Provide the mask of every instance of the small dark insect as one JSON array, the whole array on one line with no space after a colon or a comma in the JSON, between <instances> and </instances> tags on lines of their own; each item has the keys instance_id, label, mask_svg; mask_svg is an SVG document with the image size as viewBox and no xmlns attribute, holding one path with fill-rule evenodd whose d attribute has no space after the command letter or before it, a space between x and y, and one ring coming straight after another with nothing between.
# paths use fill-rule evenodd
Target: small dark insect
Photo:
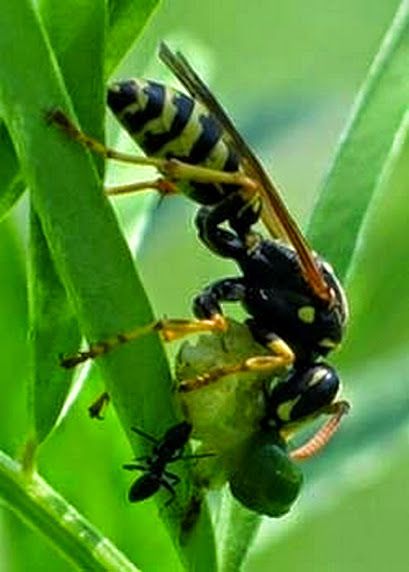
<instances>
[{"instance_id":1,"label":"small dark insect","mask_svg":"<svg viewBox=\"0 0 409 572\"><path fill-rule=\"evenodd\" d=\"M143 463L134 463L122 465L125 470L138 470L144 472L132 485L129 491L128 498L130 502L136 502L147 499L153 495L162 487L166 489L171 495L165 505L166 507L175 499L175 493L174 486L180 482L180 478L175 474L166 470L166 466L170 463L183 459L192 459L209 456L208 454L198 455L194 454L190 455L183 455L183 450L188 441L192 431L192 425L185 421L173 426L166 431L161 439L158 439L137 428L132 428L133 431L153 444L153 448L150 455L139 457L135 460Z\"/></svg>"},{"instance_id":2,"label":"small dark insect","mask_svg":"<svg viewBox=\"0 0 409 572\"><path fill-rule=\"evenodd\" d=\"M88 408L89 416L93 419L103 420L104 418L102 414L108 405L110 401L110 397L108 392L103 392Z\"/></svg>"}]
</instances>

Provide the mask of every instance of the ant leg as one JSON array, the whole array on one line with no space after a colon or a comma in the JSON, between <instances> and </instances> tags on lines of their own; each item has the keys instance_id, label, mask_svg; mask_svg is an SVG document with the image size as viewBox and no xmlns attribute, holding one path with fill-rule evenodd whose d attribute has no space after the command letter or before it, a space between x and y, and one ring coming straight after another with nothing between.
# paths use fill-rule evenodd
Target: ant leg
<instances>
[{"instance_id":1,"label":"ant leg","mask_svg":"<svg viewBox=\"0 0 409 572\"><path fill-rule=\"evenodd\" d=\"M149 441L155 445L159 444L159 440L153 436L147 433L140 429L135 427L131 427L131 430L140 436Z\"/></svg>"},{"instance_id":2,"label":"ant leg","mask_svg":"<svg viewBox=\"0 0 409 572\"><path fill-rule=\"evenodd\" d=\"M161 479L160 483L170 494L171 495L169 499L165 502L164 506L167 507L173 502L176 496L175 490L174 490L173 486L164 479Z\"/></svg>"},{"instance_id":3,"label":"ant leg","mask_svg":"<svg viewBox=\"0 0 409 572\"><path fill-rule=\"evenodd\" d=\"M226 322L222 315L217 314L208 319L193 320L183 319L168 319L158 320L152 323L118 334L100 342L91 345L87 350L81 351L74 355L62 357L60 362L61 366L68 369L73 367L90 359L96 358L105 354L119 346L153 332L157 332L162 336L163 340L167 342L179 339L187 335L204 332L226 331Z\"/></svg>"},{"instance_id":4,"label":"ant leg","mask_svg":"<svg viewBox=\"0 0 409 572\"><path fill-rule=\"evenodd\" d=\"M179 476L171 472L164 470L163 473L163 475L167 477L167 478L173 482L171 483L176 485L176 484L180 483L181 479Z\"/></svg>"},{"instance_id":5,"label":"ant leg","mask_svg":"<svg viewBox=\"0 0 409 572\"><path fill-rule=\"evenodd\" d=\"M148 466L131 463L129 464L123 464L122 467L123 469L131 471L137 470L145 472L150 469L147 467Z\"/></svg>"},{"instance_id":6,"label":"ant leg","mask_svg":"<svg viewBox=\"0 0 409 572\"><path fill-rule=\"evenodd\" d=\"M204 458L212 457L216 456L216 453L195 453L191 454L178 456L176 460L192 460Z\"/></svg>"}]
</instances>

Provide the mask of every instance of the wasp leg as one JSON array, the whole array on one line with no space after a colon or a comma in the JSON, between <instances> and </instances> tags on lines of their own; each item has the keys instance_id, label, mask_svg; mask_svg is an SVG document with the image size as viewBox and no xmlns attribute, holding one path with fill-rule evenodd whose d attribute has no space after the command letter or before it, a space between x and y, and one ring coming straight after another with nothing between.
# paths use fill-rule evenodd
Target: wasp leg
<instances>
[{"instance_id":1,"label":"wasp leg","mask_svg":"<svg viewBox=\"0 0 409 572\"><path fill-rule=\"evenodd\" d=\"M260 218L262 204L257 193L248 193L244 189L240 189L235 192L229 194L214 207L200 207L195 222L199 232L199 237L210 250L223 257L232 258L236 260L247 253L260 239L259 234L253 231L252 227ZM227 220L232 229L236 231L236 235L220 228L221 224Z\"/></svg>"},{"instance_id":2,"label":"wasp leg","mask_svg":"<svg viewBox=\"0 0 409 572\"><path fill-rule=\"evenodd\" d=\"M305 444L290 452L290 458L297 461L302 461L310 458L318 453L332 438L338 429L344 415L347 414L350 408L350 404L346 401L340 401L332 404L326 408L323 409L322 413L332 414L332 416Z\"/></svg>"},{"instance_id":3,"label":"wasp leg","mask_svg":"<svg viewBox=\"0 0 409 572\"><path fill-rule=\"evenodd\" d=\"M86 350L82 351L70 356L62 357L60 362L61 366L68 369L86 361L104 355L119 346L139 338L153 332L158 332L165 342L176 340L191 334L206 332L225 331L227 326L224 318L221 314L217 314L208 319L191 320L185 319L169 319L159 320L154 322L117 335L92 345Z\"/></svg>"},{"instance_id":4,"label":"wasp leg","mask_svg":"<svg viewBox=\"0 0 409 572\"><path fill-rule=\"evenodd\" d=\"M224 258L230 258L234 260L238 260L247 255L247 245L238 235L220 227L218 225L228 219L229 215L225 212L224 207L228 199L231 205L230 198L231 194L214 208L202 207L199 209L195 219L195 224L198 230L199 237L209 250Z\"/></svg>"},{"instance_id":5,"label":"wasp leg","mask_svg":"<svg viewBox=\"0 0 409 572\"><path fill-rule=\"evenodd\" d=\"M159 178L154 180L148 181L137 182L124 185L105 188L105 193L111 196L115 196L123 194L127 194L147 190L156 190L162 195L170 195L179 193L177 185L163 178Z\"/></svg>"},{"instance_id":6,"label":"wasp leg","mask_svg":"<svg viewBox=\"0 0 409 572\"><path fill-rule=\"evenodd\" d=\"M103 420L102 412L107 406L109 404L110 398L109 394L107 392L103 392L88 408L88 411L91 418L96 418L100 420Z\"/></svg>"},{"instance_id":7,"label":"wasp leg","mask_svg":"<svg viewBox=\"0 0 409 572\"><path fill-rule=\"evenodd\" d=\"M71 138L77 141L95 153L101 155L106 158L126 163L155 167L167 179L172 181L179 180L187 180L204 183L225 184L229 184L244 188L251 192L255 192L257 188L257 183L240 171L230 172L220 171L186 163L172 158L168 159L142 156L120 152L104 145L104 144L83 132L74 124L64 112L59 109L54 109L47 112L46 117L47 122L55 124Z\"/></svg>"},{"instance_id":8,"label":"wasp leg","mask_svg":"<svg viewBox=\"0 0 409 572\"><path fill-rule=\"evenodd\" d=\"M239 363L215 368L199 376L188 380L184 380L179 384L178 391L185 392L196 390L215 382L221 377L231 374L249 371L275 371L287 367L293 363L295 359L293 351L281 338L269 332L263 334L263 344L271 351L271 355L251 357ZM242 301L246 293L246 286L241 278L229 278L213 283L194 299L193 312L199 318L204 318L215 315L221 315L221 302L230 301ZM254 329L254 325L250 319L249 324Z\"/></svg>"},{"instance_id":9,"label":"wasp leg","mask_svg":"<svg viewBox=\"0 0 409 572\"><path fill-rule=\"evenodd\" d=\"M222 315L221 302L228 302L243 301L246 291L245 284L241 278L227 278L215 282L208 286L198 295L193 299L193 313L199 320L206 319L212 319L213 316L218 316Z\"/></svg>"},{"instance_id":10,"label":"wasp leg","mask_svg":"<svg viewBox=\"0 0 409 572\"><path fill-rule=\"evenodd\" d=\"M275 372L288 367L293 364L295 357L293 352L289 346L282 340L278 338L270 342L267 347L271 350L273 355L255 356L233 365L228 365L214 368L192 379L183 380L178 386L178 391L183 392L188 392L197 390L216 382L221 378L228 375L246 372Z\"/></svg>"}]
</instances>

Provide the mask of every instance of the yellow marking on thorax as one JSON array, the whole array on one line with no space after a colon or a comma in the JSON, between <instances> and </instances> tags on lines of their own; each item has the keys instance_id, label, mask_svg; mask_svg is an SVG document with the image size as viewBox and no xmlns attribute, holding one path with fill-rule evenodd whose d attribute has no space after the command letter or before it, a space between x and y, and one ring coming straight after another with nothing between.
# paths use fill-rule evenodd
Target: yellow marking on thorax
<instances>
[{"instance_id":1,"label":"yellow marking on thorax","mask_svg":"<svg viewBox=\"0 0 409 572\"><path fill-rule=\"evenodd\" d=\"M303 306L298 309L297 314L299 319L303 322L309 324L313 323L315 319L315 314L316 312L314 307L312 306Z\"/></svg>"}]
</instances>

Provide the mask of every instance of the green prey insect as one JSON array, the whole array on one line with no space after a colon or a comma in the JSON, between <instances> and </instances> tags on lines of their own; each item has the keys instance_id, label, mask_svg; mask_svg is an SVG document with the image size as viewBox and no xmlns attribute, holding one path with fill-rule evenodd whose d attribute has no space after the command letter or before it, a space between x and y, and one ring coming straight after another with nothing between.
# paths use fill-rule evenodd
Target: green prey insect
<instances>
[{"instance_id":1,"label":"green prey insect","mask_svg":"<svg viewBox=\"0 0 409 572\"><path fill-rule=\"evenodd\" d=\"M227 332L208 336L200 336L195 343L183 342L176 359L176 373L178 396L183 413L193 428L192 437L201 441L201 449L214 451L215 456L202 462L197 478L207 488L217 488L228 481L233 496L248 508L258 513L272 517L278 517L288 512L298 496L302 481L302 473L298 463L316 455L328 442L336 431L343 416L349 409L349 404L344 400L334 398L333 403L304 415L296 414L297 404L303 401L308 393L308 382L298 387L298 393L287 402L287 393L281 390L292 384L291 379L294 374L287 370L277 371L273 376L271 372L253 371L222 374L216 382L198 387L194 381L194 388L190 387L191 380L196 380L214 368L227 371L230 366L255 354L267 354L266 349L256 343L247 326L231 320ZM306 443L296 448L291 448L291 441L295 435L323 416L331 416ZM313 378L318 369L309 373Z\"/></svg>"}]
</instances>

